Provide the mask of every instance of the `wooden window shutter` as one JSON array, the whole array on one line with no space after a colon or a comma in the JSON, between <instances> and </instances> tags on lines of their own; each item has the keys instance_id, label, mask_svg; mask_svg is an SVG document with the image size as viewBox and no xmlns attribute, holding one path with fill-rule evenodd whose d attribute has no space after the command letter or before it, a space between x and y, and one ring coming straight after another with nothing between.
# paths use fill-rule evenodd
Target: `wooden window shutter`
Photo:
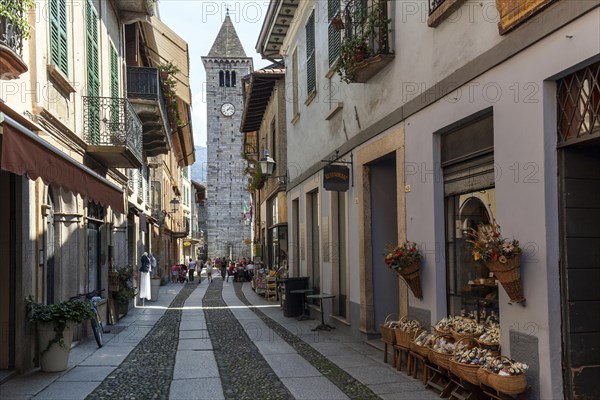
<instances>
[{"instance_id":1,"label":"wooden window shutter","mask_svg":"<svg viewBox=\"0 0 600 400\"><path fill-rule=\"evenodd\" d=\"M110 47L110 87L111 107L111 131L119 130L120 112L120 103L119 99L120 95L119 90L119 60L117 52L112 44Z\"/></svg>"},{"instance_id":2,"label":"wooden window shutter","mask_svg":"<svg viewBox=\"0 0 600 400\"><path fill-rule=\"evenodd\" d=\"M126 61L128 66L138 66L138 57L139 47L137 24L131 24L125 26L125 31L126 55L125 53Z\"/></svg>"},{"instance_id":3,"label":"wooden window shutter","mask_svg":"<svg viewBox=\"0 0 600 400\"><path fill-rule=\"evenodd\" d=\"M306 48L307 70L307 94L309 95L316 90L316 71L315 48L315 14L313 10L307 22L306 27Z\"/></svg>"},{"instance_id":4,"label":"wooden window shutter","mask_svg":"<svg viewBox=\"0 0 600 400\"><path fill-rule=\"evenodd\" d=\"M88 120L91 144L98 144L100 139L100 101L99 60L98 37L98 15L91 0L86 0L86 40L87 62L87 95L92 98L97 98L90 102Z\"/></svg>"},{"instance_id":5,"label":"wooden window shutter","mask_svg":"<svg viewBox=\"0 0 600 400\"><path fill-rule=\"evenodd\" d=\"M50 0L49 5L50 37L50 59L52 64L56 65L57 68L66 75L68 75L68 53L67 30L67 5L66 0Z\"/></svg>"},{"instance_id":6,"label":"wooden window shutter","mask_svg":"<svg viewBox=\"0 0 600 400\"><path fill-rule=\"evenodd\" d=\"M336 18L341 18L340 11L340 0L328 0L328 19L329 23L328 30L328 37L329 65L330 67L335 63L338 58L340 53L341 41L341 30L337 28L331 21Z\"/></svg>"}]
</instances>

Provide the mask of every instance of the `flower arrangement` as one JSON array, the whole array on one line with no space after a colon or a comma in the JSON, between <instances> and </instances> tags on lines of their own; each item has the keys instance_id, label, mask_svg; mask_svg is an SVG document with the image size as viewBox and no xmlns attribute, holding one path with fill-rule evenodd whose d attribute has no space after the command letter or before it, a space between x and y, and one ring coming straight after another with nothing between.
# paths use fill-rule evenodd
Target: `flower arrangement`
<instances>
[{"instance_id":1,"label":"flower arrangement","mask_svg":"<svg viewBox=\"0 0 600 400\"><path fill-rule=\"evenodd\" d=\"M385 259L384 258L385 264L395 271L400 272L405 268L411 266L420 261L421 255L415 242L405 242L394 247L390 245L386 246L386 253L384 253Z\"/></svg>"},{"instance_id":2,"label":"flower arrangement","mask_svg":"<svg viewBox=\"0 0 600 400\"><path fill-rule=\"evenodd\" d=\"M504 264L509 260L519 255L522 251L517 240L510 240L502 237L499 225L495 221L491 224L487 225L483 224L479 224L476 230L471 227L467 233L468 238L467 241L472 249L472 254L475 261L497 261Z\"/></svg>"}]
</instances>

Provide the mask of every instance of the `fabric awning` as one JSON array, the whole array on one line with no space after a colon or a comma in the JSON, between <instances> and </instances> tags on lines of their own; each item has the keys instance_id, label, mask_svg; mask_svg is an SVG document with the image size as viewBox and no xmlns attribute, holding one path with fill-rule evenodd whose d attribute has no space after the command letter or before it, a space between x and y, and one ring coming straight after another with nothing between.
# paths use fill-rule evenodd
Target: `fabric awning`
<instances>
[{"instance_id":1,"label":"fabric awning","mask_svg":"<svg viewBox=\"0 0 600 400\"><path fill-rule=\"evenodd\" d=\"M89 200L124 214L124 197L123 190L92 170L73 159L39 137L29 129L7 115L0 113L0 121L2 125L3 140L2 145L1 168L18 175L27 174L29 178L35 180L40 177L46 185L52 185L80 195Z\"/></svg>"}]
</instances>

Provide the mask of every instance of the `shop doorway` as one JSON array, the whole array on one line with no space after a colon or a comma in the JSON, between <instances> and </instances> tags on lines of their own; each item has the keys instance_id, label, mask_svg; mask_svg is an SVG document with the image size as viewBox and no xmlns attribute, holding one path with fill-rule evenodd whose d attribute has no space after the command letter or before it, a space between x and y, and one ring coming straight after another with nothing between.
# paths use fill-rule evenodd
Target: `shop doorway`
<instances>
[{"instance_id":1,"label":"shop doorway","mask_svg":"<svg viewBox=\"0 0 600 400\"><path fill-rule=\"evenodd\" d=\"M377 327L385 321L387 315L391 314L398 315L399 305L399 291L398 280L395 274L390 271L384 263L383 253L386 245L394 245L398 243L397 209L397 194L396 161L395 152L392 155L376 161L369 165L370 197L370 208L371 224L370 228L372 269L372 285L374 317L374 326Z\"/></svg>"},{"instance_id":2,"label":"shop doorway","mask_svg":"<svg viewBox=\"0 0 600 400\"><path fill-rule=\"evenodd\" d=\"M6 222L0 225L0 253L4 256L0 258L0 328L2 333L0 337L0 377L2 376L1 371L15 368L15 307L17 260L16 250L17 240L17 229L20 229L20 222L16 219L18 205L16 199L17 188L20 177L4 171L0 171L0 215L0 220Z\"/></svg>"},{"instance_id":3,"label":"shop doorway","mask_svg":"<svg viewBox=\"0 0 600 400\"><path fill-rule=\"evenodd\" d=\"M559 167L559 187L561 258L560 263L563 339L563 367L565 383L565 399L585 399L600 398L600 387L597 382L600 371L600 318L600 235L600 137L596 140L561 148L558 153Z\"/></svg>"}]
</instances>

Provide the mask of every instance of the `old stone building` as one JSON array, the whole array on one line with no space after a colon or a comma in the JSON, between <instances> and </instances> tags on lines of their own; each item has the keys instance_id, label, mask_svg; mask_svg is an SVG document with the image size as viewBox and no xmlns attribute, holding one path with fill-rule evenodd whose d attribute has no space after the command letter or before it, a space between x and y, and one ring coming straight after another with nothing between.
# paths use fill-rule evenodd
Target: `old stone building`
<instances>
[{"instance_id":1,"label":"old stone building","mask_svg":"<svg viewBox=\"0 0 600 400\"><path fill-rule=\"evenodd\" d=\"M227 15L208 55L202 58L207 75L207 146L208 150L207 187L210 188L207 194L207 229L208 257L229 256L236 258L249 255L250 247L244 242L250 238L250 227L243 221L244 204L249 204L250 198L245 189L246 183L243 173L244 163L242 159L242 143L243 135L239 132L242 106L242 91L241 78L251 72L253 68L252 59L246 55L232 23L231 18Z\"/></svg>"}]
</instances>

